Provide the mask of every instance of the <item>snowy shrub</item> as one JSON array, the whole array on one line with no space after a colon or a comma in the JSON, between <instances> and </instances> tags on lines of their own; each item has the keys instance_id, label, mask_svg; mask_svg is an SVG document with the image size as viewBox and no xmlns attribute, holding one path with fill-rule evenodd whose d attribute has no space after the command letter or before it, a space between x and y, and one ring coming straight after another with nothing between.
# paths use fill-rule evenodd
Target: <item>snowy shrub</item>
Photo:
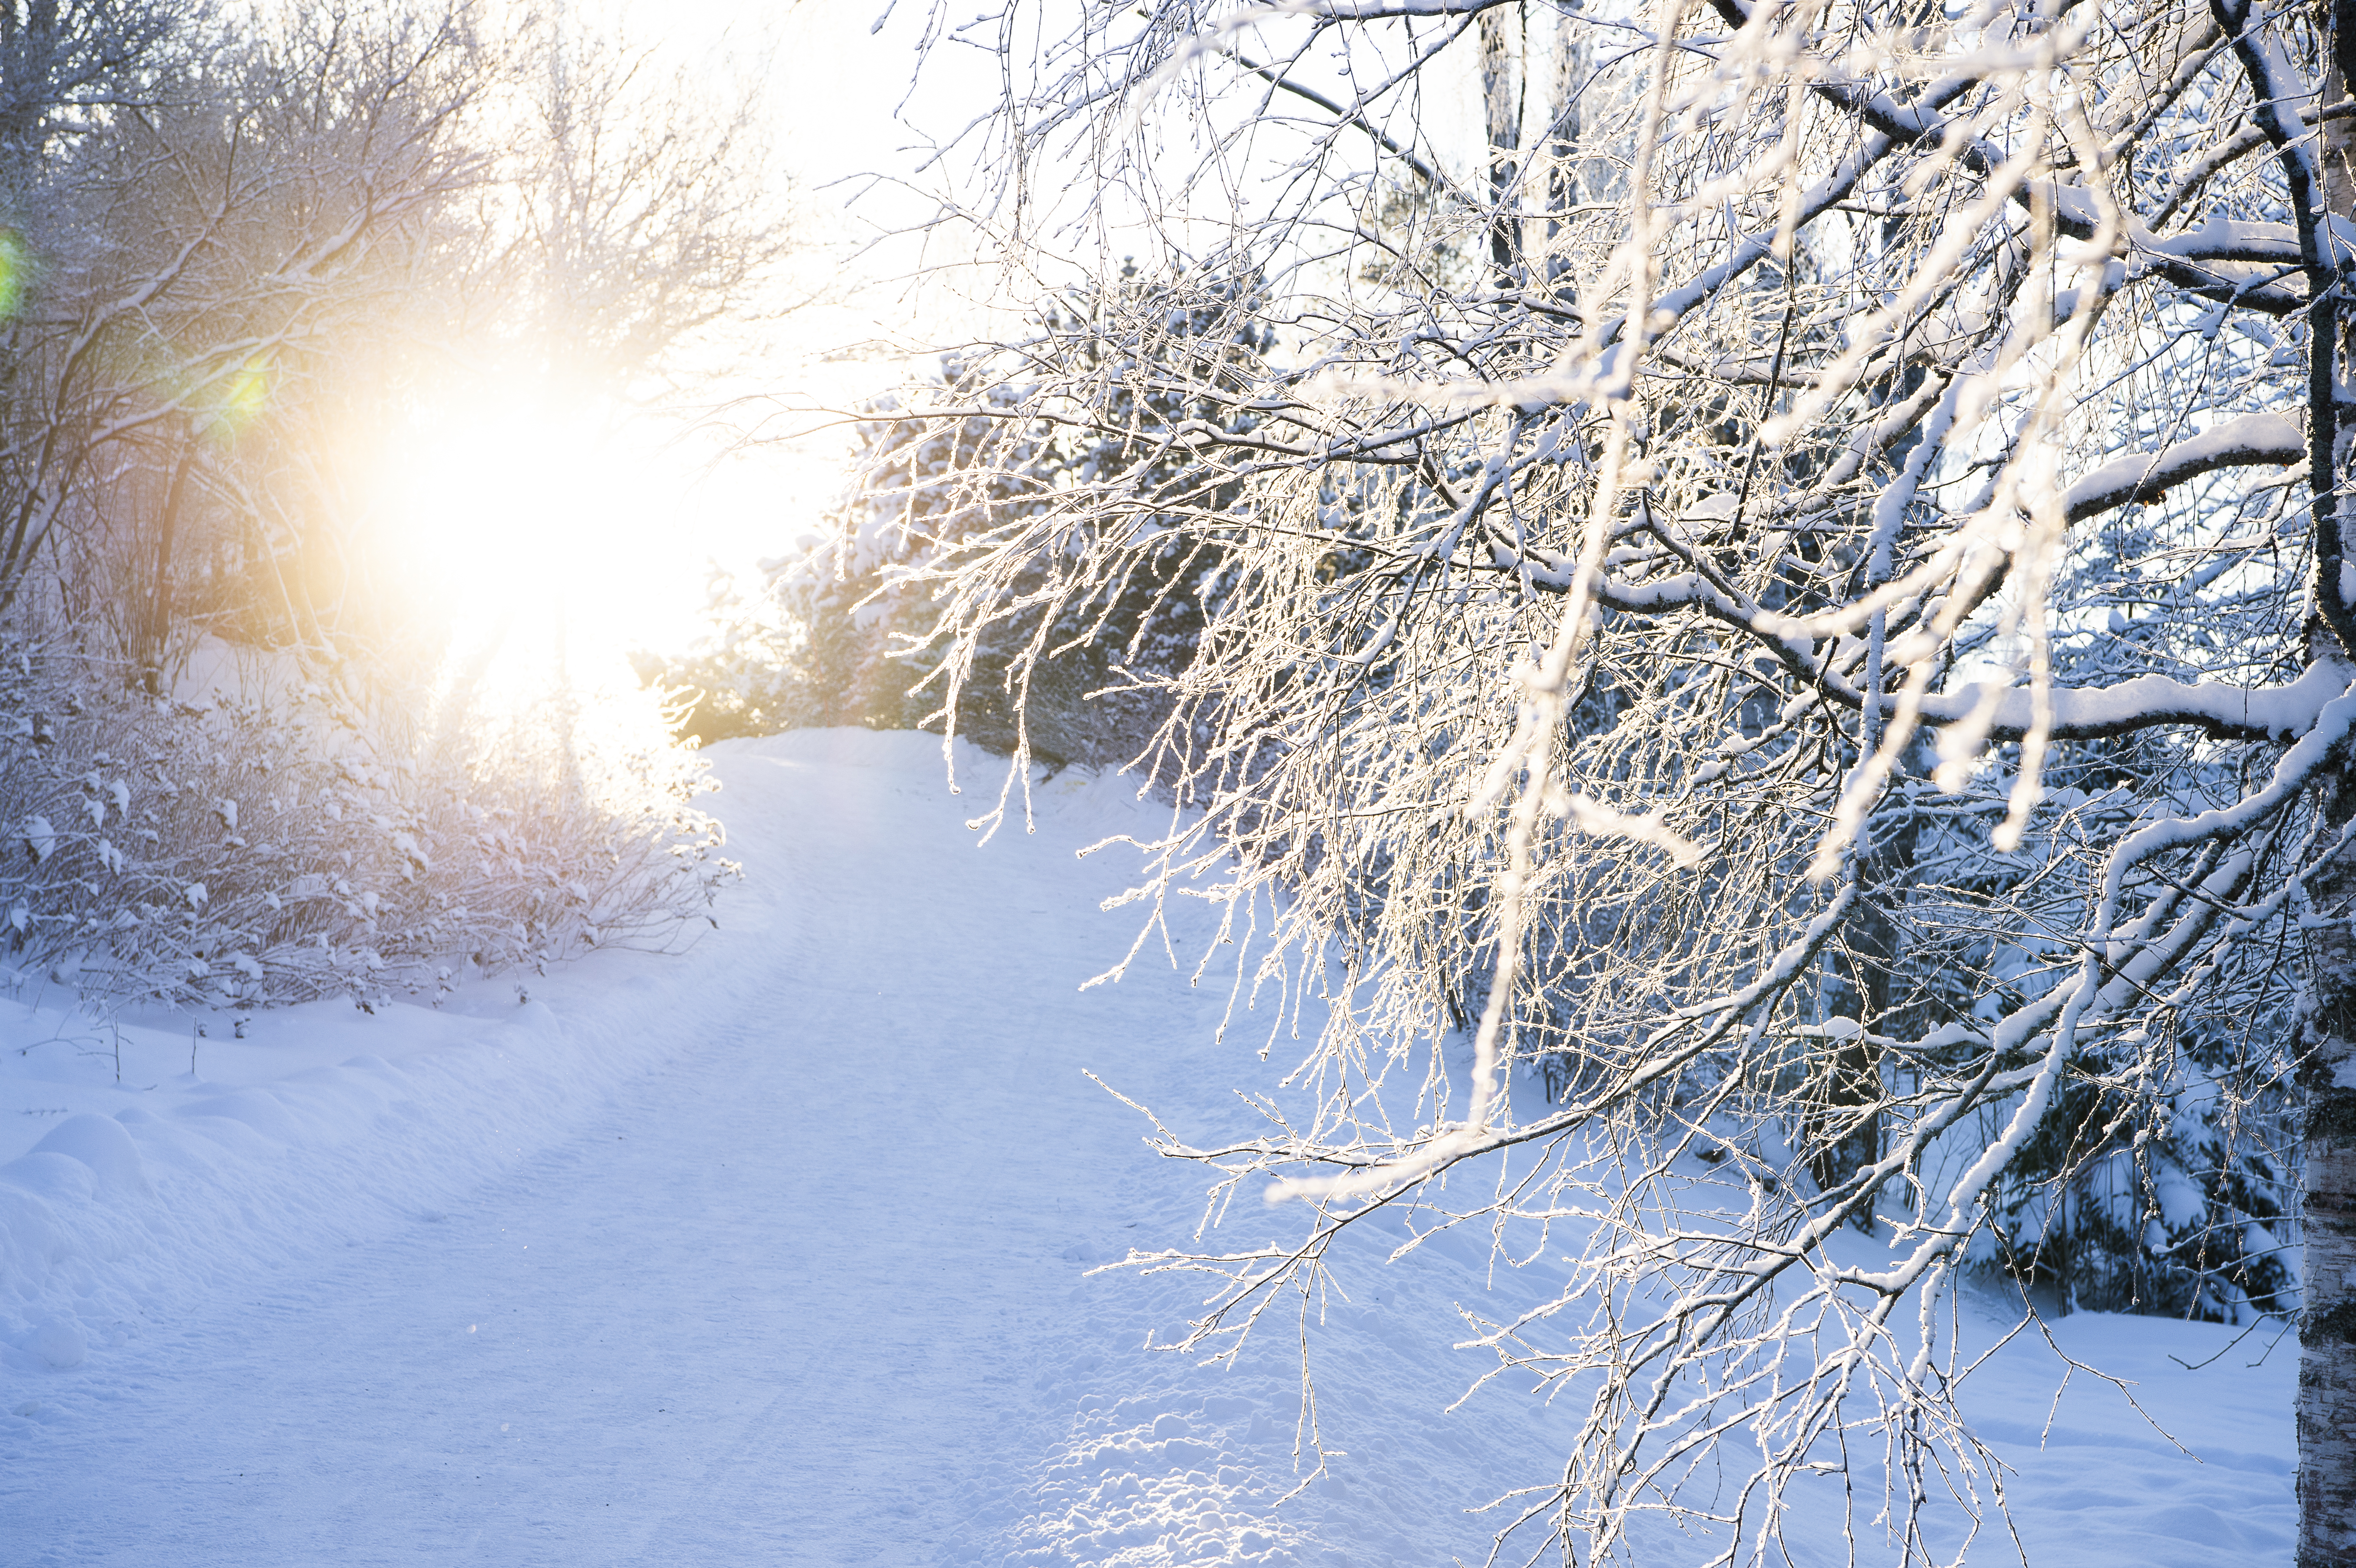
<instances>
[{"instance_id":1,"label":"snowy shrub","mask_svg":"<svg viewBox=\"0 0 2356 1568\"><path fill-rule=\"evenodd\" d=\"M465 722L455 737L422 733L402 703L327 677L300 675L286 659L251 661L246 690L188 703L127 690L110 667L15 640L0 647L0 816L9 838L0 849L0 947L19 968L45 968L96 997L214 1008L278 1004L343 993L366 1002L393 991L435 994L459 975L542 965L601 945L662 946L701 919L734 867L718 856L720 830L693 803L706 786L699 761L657 740L629 746L555 734L544 719Z\"/></svg>"},{"instance_id":2,"label":"snowy shrub","mask_svg":"<svg viewBox=\"0 0 2356 1568\"><path fill-rule=\"evenodd\" d=\"M817 532L766 565L766 592L755 604L716 592L707 644L681 659L642 663L647 678L696 693L691 731L706 740L751 729L824 725L949 729L990 750L1047 763L1169 773L1154 760L1180 744L1168 685L1194 660L1207 600L1221 592L1222 549L1177 529L1172 512L1226 507L1234 488L1222 480L1195 494L1176 481L1192 461L1164 432L1193 419L1227 434L1249 431L1255 418L1182 389L1231 387L1269 339L1244 310L1258 286L1255 278L1145 277L1132 265L1108 289L1076 291L1043 314L1028 349L1036 365L1102 382L1103 403L1021 413L1023 389L991 382L982 361L951 355L927 386L867 407L855 427L850 485ZM1087 535L1041 541L1028 530L1076 485L1160 496L1158 507L1091 520L1130 549L1130 570L1085 596L1056 595L1057 557L1103 548ZM993 606L988 634L953 657L942 620L962 599ZM1139 322L1151 322L1151 348L1141 361L1119 347Z\"/></svg>"}]
</instances>

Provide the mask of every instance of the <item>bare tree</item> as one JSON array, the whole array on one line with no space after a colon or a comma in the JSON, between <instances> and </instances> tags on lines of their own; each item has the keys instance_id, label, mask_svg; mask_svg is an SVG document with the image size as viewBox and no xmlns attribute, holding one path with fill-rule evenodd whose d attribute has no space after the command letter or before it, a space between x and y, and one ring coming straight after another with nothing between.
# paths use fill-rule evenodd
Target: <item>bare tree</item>
<instances>
[{"instance_id":1,"label":"bare tree","mask_svg":"<svg viewBox=\"0 0 2356 1568\"><path fill-rule=\"evenodd\" d=\"M1721 1563L1766 1557L1802 1488L1837 1488L1908 1563L1960 1559L2002 1491L1957 1407L1953 1293L1976 1273L2066 1309L2082 1226L2126 1236L2120 1306L2179 1275L2186 1311L2298 1314L2301 1563L2356 1563L2356 869L2350 752L2356 707L2356 570L2348 563L2351 103L2333 12L2166 1L1966 8L1664 0L1650 7L1464 0L1162 1L1088 7L1053 44L1055 11L1010 5L996 23L1037 67L961 144L991 199L968 202L1028 276L1159 251L1237 341L1275 345L1216 380L1171 372L1166 302L997 346L996 395L940 400L942 419L1015 417L1116 432L1187 458L1152 479L1081 476L930 571L969 655L1005 618L1091 600L1179 532L1216 554L1199 644L1145 767L1182 802L1138 897L1217 900L1248 994L1331 1004L1322 1034L1257 1133L1162 1147L1311 1208L1296 1245L1137 1259L1214 1277L1191 1347L1231 1347L1375 1210L1551 1235L1582 1260L1560 1297L1479 1338L1588 1412L1577 1445L1508 1510L1577 1562L1627 1554L1646 1515L1682 1520ZM2147 1176L2195 1119L2226 1147L2201 1201L2179 1212ZM1448 80L1482 105L1480 143L1431 134ZM2297 1298L2280 1263L2220 1243L2271 1220L2274 1249L2305 1246ZM1136 427L1133 413L1178 400L1249 415ZM2297 1224L2266 1205L2297 1171ZM1542 1104L1508 1093L1517 1067L1545 1083Z\"/></svg>"},{"instance_id":2,"label":"bare tree","mask_svg":"<svg viewBox=\"0 0 2356 1568\"><path fill-rule=\"evenodd\" d=\"M509 329L530 337L550 370L576 382L610 385L662 367L667 357L706 326L757 310L791 237L768 162L764 101L749 80L715 80L712 68L667 67L661 56L617 33L565 29L562 16L530 27L513 48L515 131L500 169L504 207L492 227L512 241L503 279L518 303Z\"/></svg>"},{"instance_id":3,"label":"bare tree","mask_svg":"<svg viewBox=\"0 0 2356 1568\"><path fill-rule=\"evenodd\" d=\"M595 944L667 942L728 877L713 824L694 807L701 764L668 746L650 699L640 737L591 732L565 692L530 714L485 717L434 692L450 624L387 567L410 543L391 537L369 486L435 389L510 362L614 396L660 372L689 335L745 307L784 231L761 193L748 106L713 114L637 91L594 48L468 7L371 3L258 12L225 23L196 8L0 2L0 66L26 65L0 114L0 827L29 848L0 874L0 939L16 963L62 965L91 993L216 1006L439 986L456 967L546 962ZM246 675L196 705L171 702L187 650L207 635L241 645Z\"/></svg>"},{"instance_id":4,"label":"bare tree","mask_svg":"<svg viewBox=\"0 0 2356 1568\"><path fill-rule=\"evenodd\" d=\"M13 307L0 359L11 432L0 457L0 609L54 565L110 609L123 652L149 685L196 625L317 648L382 642L411 608L388 602L363 488L384 439L435 387L520 363L575 398L627 395L700 330L747 311L787 244L749 98L709 112L658 75L648 55L530 21L519 34L497 33L471 9L359 5L225 28L109 7L36 8L43 59L62 61L32 116L13 208ZM188 559L220 587L212 604L174 600Z\"/></svg>"}]
</instances>

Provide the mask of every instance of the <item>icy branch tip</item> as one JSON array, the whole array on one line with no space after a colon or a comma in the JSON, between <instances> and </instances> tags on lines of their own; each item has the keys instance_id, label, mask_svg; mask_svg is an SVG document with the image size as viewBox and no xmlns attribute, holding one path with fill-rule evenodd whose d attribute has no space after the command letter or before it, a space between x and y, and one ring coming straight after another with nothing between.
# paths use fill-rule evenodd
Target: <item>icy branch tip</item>
<instances>
[{"instance_id":1,"label":"icy branch tip","mask_svg":"<svg viewBox=\"0 0 2356 1568\"><path fill-rule=\"evenodd\" d=\"M1698 865L1706 857L1704 849L1666 826L1657 812L1640 816L1631 816L1584 797L1572 796L1568 804L1568 813L1578 828L1590 836L1627 839L1664 850L1680 869Z\"/></svg>"},{"instance_id":2,"label":"icy branch tip","mask_svg":"<svg viewBox=\"0 0 2356 1568\"><path fill-rule=\"evenodd\" d=\"M1393 1193L1413 1184L1461 1156L1477 1153L1486 1145L1486 1123L1457 1124L1407 1157L1377 1163L1335 1176L1278 1179L1265 1191L1265 1200L1271 1205L1297 1200L1310 1200Z\"/></svg>"}]
</instances>

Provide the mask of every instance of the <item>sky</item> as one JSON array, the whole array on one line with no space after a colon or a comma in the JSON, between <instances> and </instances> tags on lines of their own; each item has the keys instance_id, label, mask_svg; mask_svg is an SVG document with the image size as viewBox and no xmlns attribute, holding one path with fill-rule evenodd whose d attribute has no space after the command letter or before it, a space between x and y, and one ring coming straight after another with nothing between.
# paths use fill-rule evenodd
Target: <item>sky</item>
<instances>
[{"instance_id":1,"label":"sky","mask_svg":"<svg viewBox=\"0 0 2356 1568\"><path fill-rule=\"evenodd\" d=\"M911 275L943 254L888 231L920 220L932 204L893 180L940 190L955 165L926 164L932 137L952 135L991 108L1001 88L998 56L960 43L936 48L911 91L921 38L936 19L933 0L873 0L872 5L761 5L755 0L673 0L662 5L623 2L567 8L571 26L620 30L666 61L704 70L721 92L732 79L758 82L771 138L771 176L791 184L803 251L779 292L793 308L705 344L702 357L720 372L701 385L667 394L667 417L607 405L553 413L495 389L473 389L422 411L417 453L386 496L430 571L463 558L482 568L446 578L464 624L509 624L521 599L562 613L576 666L616 672L631 648L680 651L697 638L714 567L753 588L760 559L783 554L813 530L843 483L845 433L791 410L855 405L922 369L929 356L912 349L969 338L988 318L953 285L913 283ZM1477 91L1469 58L1425 95L1430 128L1444 141L1478 139ZM965 280L986 288L989 272L969 269Z\"/></svg>"},{"instance_id":2,"label":"sky","mask_svg":"<svg viewBox=\"0 0 2356 1568\"><path fill-rule=\"evenodd\" d=\"M917 10L871 34L871 16L806 4L779 9L689 0L623 16L624 32L665 62L764 82L775 180L792 183L796 229L807 243L776 293L793 306L774 319L737 325L696 347L692 363L707 379L648 391L643 407L595 402L552 409L510 384L460 386L422 410L398 470L387 475L380 504L470 640L494 624L519 630L562 614L578 676L617 669L630 648L679 649L695 637L714 565L749 580L759 559L785 552L839 490L846 440L838 431L779 442L814 421L780 421L781 406L857 403L902 379L907 359L889 353L843 351L884 337L912 342L936 330L922 304L889 279L910 265L908 251L862 251L877 225L913 218L915 203L871 199L848 213L846 177L868 170L911 176L921 155L891 114L914 62ZM974 114L992 86L983 76L940 70L927 82L926 110ZM568 18L577 27L612 27L613 16L574 6Z\"/></svg>"}]
</instances>

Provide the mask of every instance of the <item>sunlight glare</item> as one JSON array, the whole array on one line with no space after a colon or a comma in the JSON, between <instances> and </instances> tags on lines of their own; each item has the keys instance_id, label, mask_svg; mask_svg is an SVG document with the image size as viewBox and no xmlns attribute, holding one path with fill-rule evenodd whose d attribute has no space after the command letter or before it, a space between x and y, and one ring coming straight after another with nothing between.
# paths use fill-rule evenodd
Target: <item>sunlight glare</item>
<instances>
[{"instance_id":1,"label":"sunlight glare","mask_svg":"<svg viewBox=\"0 0 2356 1568\"><path fill-rule=\"evenodd\" d=\"M393 543L424 612L444 625L453 659L483 660L532 685L562 667L567 685L581 691L617 676L631 647L662 643L701 600L701 555L686 527L695 476L691 465L647 431L607 408L562 407L519 396L452 403L423 416L384 491Z\"/></svg>"}]
</instances>

